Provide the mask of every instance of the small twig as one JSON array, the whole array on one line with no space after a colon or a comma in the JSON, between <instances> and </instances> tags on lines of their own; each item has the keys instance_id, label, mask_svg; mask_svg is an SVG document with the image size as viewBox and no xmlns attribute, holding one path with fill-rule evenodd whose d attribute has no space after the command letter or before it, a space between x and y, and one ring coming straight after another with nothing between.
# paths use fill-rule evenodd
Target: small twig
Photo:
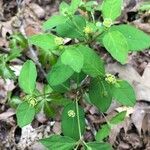
<instances>
[{"instance_id":1,"label":"small twig","mask_svg":"<svg viewBox=\"0 0 150 150\"><path fill-rule=\"evenodd\" d=\"M22 0L16 0L17 5L18 7L18 9L20 12Z\"/></svg>"},{"instance_id":2,"label":"small twig","mask_svg":"<svg viewBox=\"0 0 150 150\"><path fill-rule=\"evenodd\" d=\"M82 140L81 129L79 116L79 112L78 99L76 97L76 108L77 116L78 130L80 138L80 140Z\"/></svg>"}]
</instances>

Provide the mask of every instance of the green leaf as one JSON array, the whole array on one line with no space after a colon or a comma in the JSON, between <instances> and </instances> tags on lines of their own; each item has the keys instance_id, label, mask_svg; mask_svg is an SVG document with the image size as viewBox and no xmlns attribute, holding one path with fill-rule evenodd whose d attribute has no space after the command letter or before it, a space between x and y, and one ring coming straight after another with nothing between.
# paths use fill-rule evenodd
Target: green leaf
<instances>
[{"instance_id":1,"label":"green leaf","mask_svg":"<svg viewBox=\"0 0 150 150\"><path fill-rule=\"evenodd\" d=\"M86 149L87 150L112 150L112 148L110 144L104 143L94 142L91 142L87 143L88 148L87 146Z\"/></svg>"},{"instance_id":2,"label":"green leaf","mask_svg":"<svg viewBox=\"0 0 150 150\"><path fill-rule=\"evenodd\" d=\"M0 63L0 76L5 79L15 79L15 75L13 71L10 69L9 65L7 65L4 61L1 65Z\"/></svg>"},{"instance_id":3,"label":"green leaf","mask_svg":"<svg viewBox=\"0 0 150 150\"><path fill-rule=\"evenodd\" d=\"M102 125L100 131L99 129L96 135L96 139L97 141L101 141L108 136L109 136L110 133L112 128L116 125L122 122L122 120L123 122L126 116L126 111L122 111L124 112L119 113L112 118L110 119L109 124Z\"/></svg>"},{"instance_id":4,"label":"green leaf","mask_svg":"<svg viewBox=\"0 0 150 150\"><path fill-rule=\"evenodd\" d=\"M34 90L36 85L36 81L37 75L36 67L33 61L29 60L28 60L23 64L19 77L18 81L19 79L19 85L22 90L26 93L28 94L32 94Z\"/></svg>"},{"instance_id":5,"label":"green leaf","mask_svg":"<svg viewBox=\"0 0 150 150\"><path fill-rule=\"evenodd\" d=\"M71 103L71 100L66 98L58 98L60 99L56 98L58 99L52 99L51 103L54 105L61 106L66 106Z\"/></svg>"},{"instance_id":6,"label":"green leaf","mask_svg":"<svg viewBox=\"0 0 150 150\"><path fill-rule=\"evenodd\" d=\"M44 101L44 112L47 116L48 117L54 117L56 113L55 109L54 109L50 103L46 101Z\"/></svg>"},{"instance_id":7,"label":"green leaf","mask_svg":"<svg viewBox=\"0 0 150 150\"><path fill-rule=\"evenodd\" d=\"M74 73L72 77L71 76L71 80L72 80L76 83L78 84L76 85L80 85L81 82L85 79L87 75L82 72L78 73Z\"/></svg>"},{"instance_id":8,"label":"green leaf","mask_svg":"<svg viewBox=\"0 0 150 150\"><path fill-rule=\"evenodd\" d=\"M66 16L59 15L55 15L51 17L45 22L44 21L43 28L45 30L47 30L52 29L52 28L57 26L65 22L66 22L67 18Z\"/></svg>"},{"instance_id":9,"label":"green leaf","mask_svg":"<svg viewBox=\"0 0 150 150\"><path fill-rule=\"evenodd\" d=\"M58 85L52 86L51 86L54 91L61 93L65 93L65 92L69 91L70 87L70 80L69 79L64 82Z\"/></svg>"},{"instance_id":10,"label":"green leaf","mask_svg":"<svg viewBox=\"0 0 150 150\"><path fill-rule=\"evenodd\" d=\"M71 3L71 5L69 5L65 2L62 2L60 5L59 10L62 15L66 16L67 15L71 16L74 15L74 14L77 10L80 5L81 1L82 0L72 0Z\"/></svg>"},{"instance_id":11,"label":"green leaf","mask_svg":"<svg viewBox=\"0 0 150 150\"><path fill-rule=\"evenodd\" d=\"M96 138L96 141L100 141L99 142L103 140L104 138L108 137L109 133L110 135L111 130L110 126L107 124L103 125L102 125L100 130L98 130L98 131L95 138Z\"/></svg>"},{"instance_id":12,"label":"green leaf","mask_svg":"<svg viewBox=\"0 0 150 150\"><path fill-rule=\"evenodd\" d=\"M118 31L107 31L109 32L105 34L103 38L103 42L104 46L107 50L112 56L114 58L121 63L124 64L126 63L128 55L128 44L126 39L122 33Z\"/></svg>"},{"instance_id":13,"label":"green leaf","mask_svg":"<svg viewBox=\"0 0 150 150\"><path fill-rule=\"evenodd\" d=\"M122 123L120 122L124 121L125 117L126 117L126 113L128 112L125 111L123 111L119 113L110 120L110 124L116 125L117 124Z\"/></svg>"},{"instance_id":14,"label":"green leaf","mask_svg":"<svg viewBox=\"0 0 150 150\"><path fill-rule=\"evenodd\" d=\"M83 99L86 100L84 101L90 104L91 106L92 104L92 103L90 99L89 94L87 92L83 95Z\"/></svg>"},{"instance_id":15,"label":"green leaf","mask_svg":"<svg viewBox=\"0 0 150 150\"><path fill-rule=\"evenodd\" d=\"M39 141L49 150L72 150L75 146L77 142L78 141L76 141L69 137L57 135L52 135L51 137L42 139Z\"/></svg>"},{"instance_id":16,"label":"green leaf","mask_svg":"<svg viewBox=\"0 0 150 150\"><path fill-rule=\"evenodd\" d=\"M55 41L56 36L55 36L51 34L37 34L39 35L34 35L29 37L28 39L29 43L34 45L43 49L49 50L49 49L53 50L57 48L58 45L57 44Z\"/></svg>"},{"instance_id":17,"label":"green leaf","mask_svg":"<svg viewBox=\"0 0 150 150\"><path fill-rule=\"evenodd\" d=\"M70 9L71 9L73 13L75 13L80 5L81 1L82 0L72 0L71 3Z\"/></svg>"},{"instance_id":18,"label":"green leaf","mask_svg":"<svg viewBox=\"0 0 150 150\"><path fill-rule=\"evenodd\" d=\"M45 66L47 67L45 68L50 68L48 67L54 65L57 61L57 56L53 54L54 53L50 50L42 49L38 49L39 55L39 59L42 65Z\"/></svg>"},{"instance_id":19,"label":"green leaf","mask_svg":"<svg viewBox=\"0 0 150 150\"><path fill-rule=\"evenodd\" d=\"M121 15L121 8L123 4L123 0L104 0L102 4L102 10L103 18L108 18L114 20Z\"/></svg>"},{"instance_id":20,"label":"green leaf","mask_svg":"<svg viewBox=\"0 0 150 150\"><path fill-rule=\"evenodd\" d=\"M63 83L72 76L74 72L73 69L72 70L69 66L62 64L60 61L58 62L54 65L50 71L47 76L47 79L50 85L53 86L59 85Z\"/></svg>"},{"instance_id":21,"label":"green leaf","mask_svg":"<svg viewBox=\"0 0 150 150\"><path fill-rule=\"evenodd\" d=\"M18 105L22 103L22 101L19 97L15 96L13 96L8 102L11 107L15 109L19 106Z\"/></svg>"},{"instance_id":22,"label":"green leaf","mask_svg":"<svg viewBox=\"0 0 150 150\"><path fill-rule=\"evenodd\" d=\"M16 111L17 121L18 126L22 128L23 127L29 124L33 121L35 114L35 108L31 106L30 105L28 102L25 101L21 103L18 107Z\"/></svg>"},{"instance_id":23,"label":"green leaf","mask_svg":"<svg viewBox=\"0 0 150 150\"><path fill-rule=\"evenodd\" d=\"M106 81L103 81L99 79L92 79L89 90L89 94L90 100L92 103L93 104L101 111L103 112L107 111L107 110L109 107L112 101L112 96L109 85Z\"/></svg>"},{"instance_id":24,"label":"green leaf","mask_svg":"<svg viewBox=\"0 0 150 150\"><path fill-rule=\"evenodd\" d=\"M146 1L148 2L144 2L140 4L139 9L141 11L149 11L150 9L150 2Z\"/></svg>"},{"instance_id":25,"label":"green leaf","mask_svg":"<svg viewBox=\"0 0 150 150\"><path fill-rule=\"evenodd\" d=\"M135 93L131 85L126 81L121 81L117 82L117 85L114 85L112 88L112 92L113 96L116 100L117 101L121 104L123 105L130 106L134 106L136 102L136 98Z\"/></svg>"},{"instance_id":26,"label":"green leaf","mask_svg":"<svg viewBox=\"0 0 150 150\"><path fill-rule=\"evenodd\" d=\"M86 22L84 18L80 16L76 15L74 16L70 19L69 19L64 23L60 25L57 26L56 31L58 35L62 37L75 38L82 40L84 39L84 32L83 32L85 25L86 27Z\"/></svg>"},{"instance_id":27,"label":"green leaf","mask_svg":"<svg viewBox=\"0 0 150 150\"><path fill-rule=\"evenodd\" d=\"M64 108L62 115L62 130L64 135L67 136L68 136L76 140L79 140L80 139L79 132L78 124L77 115L77 111L76 104L74 103L72 103L68 105ZM79 105L79 119L81 131L81 134L83 134L85 130L85 124L84 111Z\"/></svg>"},{"instance_id":28,"label":"green leaf","mask_svg":"<svg viewBox=\"0 0 150 150\"><path fill-rule=\"evenodd\" d=\"M21 55L21 50L19 50L16 46L15 48L11 48L11 49L10 53L6 59L6 62L13 61L11 60L15 59Z\"/></svg>"},{"instance_id":29,"label":"green leaf","mask_svg":"<svg viewBox=\"0 0 150 150\"><path fill-rule=\"evenodd\" d=\"M111 30L115 30L116 32L116 30L122 33L126 39L129 47L130 52L131 51L137 51L145 49L150 47L150 36L142 31L130 25L117 25L119 26L115 26L111 27Z\"/></svg>"},{"instance_id":30,"label":"green leaf","mask_svg":"<svg viewBox=\"0 0 150 150\"><path fill-rule=\"evenodd\" d=\"M70 7L67 3L63 1L63 3L62 1L60 5L59 6L59 10L61 14L65 16L69 14L72 15L73 15L71 11L70 12Z\"/></svg>"},{"instance_id":31,"label":"green leaf","mask_svg":"<svg viewBox=\"0 0 150 150\"><path fill-rule=\"evenodd\" d=\"M98 2L96 1L87 1L87 2L82 4L82 8L83 6L87 11L91 12L95 12L94 11L99 9L97 9L98 5Z\"/></svg>"},{"instance_id":32,"label":"green leaf","mask_svg":"<svg viewBox=\"0 0 150 150\"><path fill-rule=\"evenodd\" d=\"M91 49L88 47L81 45L77 46L77 47L80 51L82 54L84 58L84 62L82 70L84 73L90 75L92 77L100 76L104 75L105 71L104 66L104 64L100 57Z\"/></svg>"},{"instance_id":33,"label":"green leaf","mask_svg":"<svg viewBox=\"0 0 150 150\"><path fill-rule=\"evenodd\" d=\"M82 66L83 68L83 63L84 59L82 54L77 48L73 46L68 46L70 47L66 47L66 48L62 55L61 56L61 60L64 65L67 65L71 67L74 71L78 73L81 72Z\"/></svg>"}]
</instances>

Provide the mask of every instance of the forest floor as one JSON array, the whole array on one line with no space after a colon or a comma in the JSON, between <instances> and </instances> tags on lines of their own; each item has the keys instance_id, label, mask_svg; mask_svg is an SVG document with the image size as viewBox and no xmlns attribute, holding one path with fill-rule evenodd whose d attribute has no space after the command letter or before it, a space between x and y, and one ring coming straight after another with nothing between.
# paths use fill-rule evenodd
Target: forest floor
<instances>
[{"instance_id":1,"label":"forest floor","mask_svg":"<svg viewBox=\"0 0 150 150\"><path fill-rule=\"evenodd\" d=\"M132 84L135 90L137 97L137 102L134 108L126 108L114 103L106 113L106 118L99 114L95 107L88 105L85 106L86 116L90 126L91 130L87 131L85 137L86 140L93 140L95 131L99 128L99 126L105 123L106 119L116 112L124 109L128 111L128 116L124 122L113 129L109 137L109 138L105 140L112 144L115 150L150 150L150 80L150 48L142 52L138 52L130 53L127 65L122 66L113 60L106 51L97 48L100 52L101 56L105 59L106 65L106 69L111 73L116 74L120 77L126 80ZM46 137L54 133L60 134L61 130L60 117L58 116L55 120L51 120L47 118L42 114L38 114L32 125L29 125L21 129L16 125L16 121L15 110L11 108L8 104L9 94L11 92L17 92L16 85L13 80L6 79L6 82L0 78L0 150L43 150L43 146L37 142L40 138ZM47 19L53 14L56 14L61 0L0 0L0 48L6 50L7 50L8 46L8 38L12 33L19 32L24 33L28 36L42 32L41 27L42 23ZM150 35L150 12L143 12L139 11L139 7L143 0L124 0L124 10L121 16L116 23L129 23L139 28ZM21 60L17 60L16 62L12 63L12 67L18 75L22 64ZM42 82L38 81L38 87L42 86ZM26 54L30 56L30 54Z\"/></svg>"}]
</instances>

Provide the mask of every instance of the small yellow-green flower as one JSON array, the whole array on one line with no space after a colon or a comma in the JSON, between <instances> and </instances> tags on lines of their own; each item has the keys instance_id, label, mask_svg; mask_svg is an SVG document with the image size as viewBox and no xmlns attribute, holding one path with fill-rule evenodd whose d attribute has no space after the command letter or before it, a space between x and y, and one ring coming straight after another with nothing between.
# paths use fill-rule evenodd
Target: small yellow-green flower
<instances>
[{"instance_id":1,"label":"small yellow-green flower","mask_svg":"<svg viewBox=\"0 0 150 150\"><path fill-rule=\"evenodd\" d=\"M36 98L35 98L31 96L27 97L26 98L27 102L31 105L29 106L33 106L34 107L37 103L37 102Z\"/></svg>"},{"instance_id":2,"label":"small yellow-green flower","mask_svg":"<svg viewBox=\"0 0 150 150\"><path fill-rule=\"evenodd\" d=\"M108 28L111 27L112 23L113 23L111 19L109 18L105 18L103 22L103 25Z\"/></svg>"},{"instance_id":3,"label":"small yellow-green flower","mask_svg":"<svg viewBox=\"0 0 150 150\"><path fill-rule=\"evenodd\" d=\"M84 33L87 34L91 34L93 32L92 28L91 28L88 26L87 25L84 29Z\"/></svg>"},{"instance_id":4,"label":"small yellow-green flower","mask_svg":"<svg viewBox=\"0 0 150 150\"><path fill-rule=\"evenodd\" d=\"M75 111L73 110L69 110L68 112L68 116L74 118L76 115Z\"/></svg>"},{"instance_id":5,"label":"small yellow-green flower","mask_svg":"<svg viewBox=\"0 0 150 150\"><path fill-rule=\"evenodd\" d=\"M57 37L55 39L55 43L58 45L62 45L63 43L63 38Z\"/></svg>"},{"instance_id":6,"label":"small yellow-green flower","mask_svg":"<svg viewBox=\"0 0 150 150\"><path fill-rule=\"evenodd\" d=\"M105 78L105 82L106 81L110 84L116 84L117 80L115 76L111 74L106 74Z\"/></svg>"},{"instance_id":7,"label":"small yellow-green flower","mask_svg":"<svg viewBox=\"0 0 150 150\"><path fill-rule=\"evenodd\" d=\"M108 96L108 92L106 91L105 90L102 94L104 95L102 96L106 96L104 97Z\"/></svg>"}]
</instances>

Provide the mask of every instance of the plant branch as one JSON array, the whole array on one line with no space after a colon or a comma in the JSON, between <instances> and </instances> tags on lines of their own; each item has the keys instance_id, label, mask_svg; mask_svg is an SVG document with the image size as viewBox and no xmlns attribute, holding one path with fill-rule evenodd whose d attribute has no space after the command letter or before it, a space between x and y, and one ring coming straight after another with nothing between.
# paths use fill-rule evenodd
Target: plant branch
<instances>
[{"instance_id":1,"label":"plant branch","mask_svg":"<svg viewBox=\"0 0 150 150\"><path fill-rule=\"evenodd\" d=\"M79 132L80 140L82 140L81 129L79 117L79 112L78 99L76 97L76 105L77 117L78 128L79 130L78 129Z\"/></svg>"}]
</instances>

